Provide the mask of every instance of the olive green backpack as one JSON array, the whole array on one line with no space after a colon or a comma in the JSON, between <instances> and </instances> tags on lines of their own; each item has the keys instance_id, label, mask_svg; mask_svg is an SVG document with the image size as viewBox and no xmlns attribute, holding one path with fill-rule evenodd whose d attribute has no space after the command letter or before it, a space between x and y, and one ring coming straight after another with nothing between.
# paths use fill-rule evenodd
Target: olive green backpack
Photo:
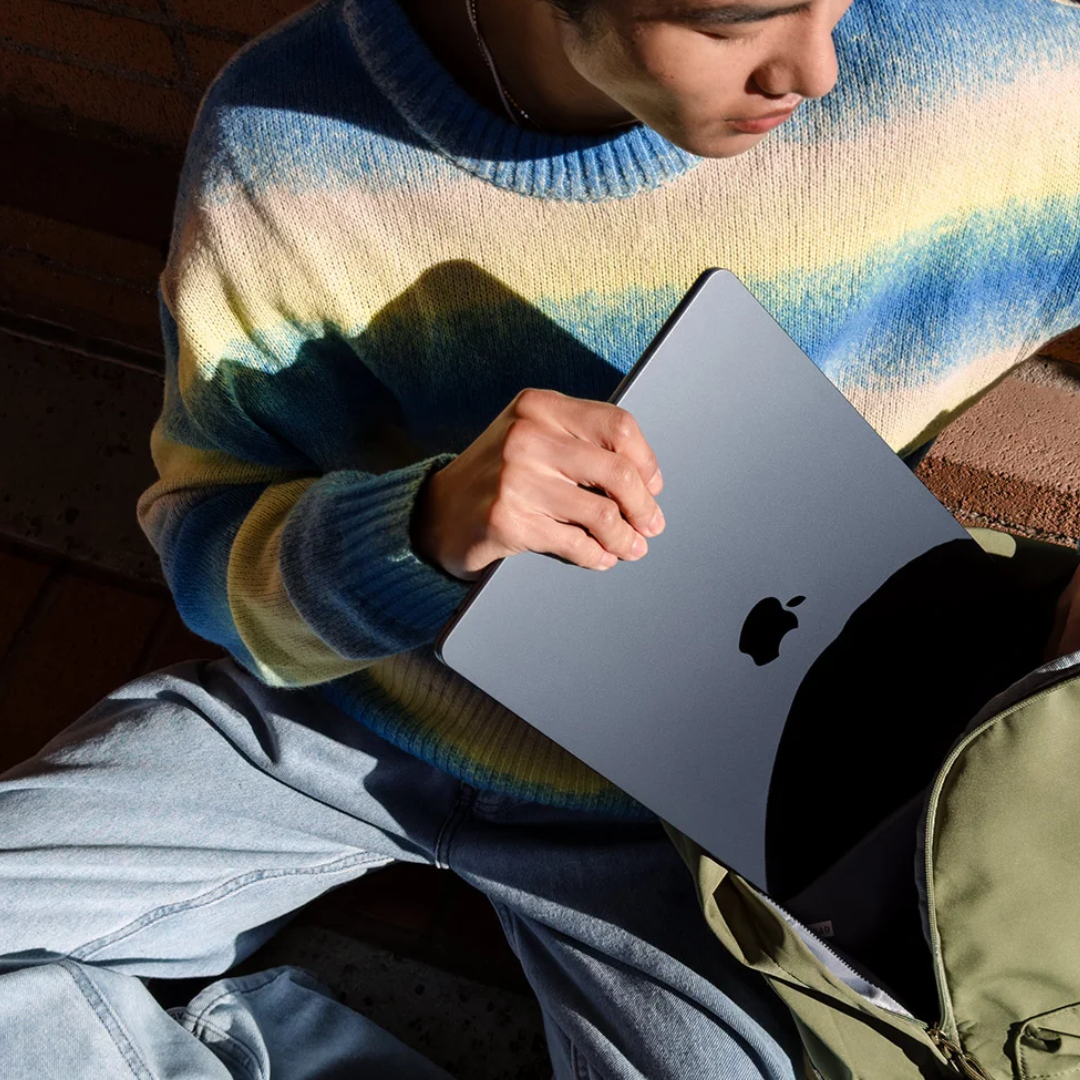
<instances>
[{"instance_id":1,"label":"olive green backpack","mask_svg":"<svg viewBox=\"0 0 1080 1080\"><path fill-rule=\"evenodd\" d=\"M701 908L712 931L741 964L762 974L789 1009L803 1039L806 1077L828 1080L925 1080L929 1077L964 1077L977 1080L1080 1080L1080 652L1029 669L988 701L970 720L958 725L931 785L893 821L911 832L914 863L900 869L913 879L911 909L918 908L918 947L906 949L929 989L919 1014L860 961L830 945L833 920L815 920L813 930L665 822L665 828L695 878ZM1015 581L1048 604L1068 582L1079 556L1073 549L974 527L968 531ZM935 642L928 626L929 647L948 650L949 642ZM852 900L860 902L858 880L852 879ZM1040 637L1048 626L1044 618L1035 625Z\"/></svg>"}]
</instances>

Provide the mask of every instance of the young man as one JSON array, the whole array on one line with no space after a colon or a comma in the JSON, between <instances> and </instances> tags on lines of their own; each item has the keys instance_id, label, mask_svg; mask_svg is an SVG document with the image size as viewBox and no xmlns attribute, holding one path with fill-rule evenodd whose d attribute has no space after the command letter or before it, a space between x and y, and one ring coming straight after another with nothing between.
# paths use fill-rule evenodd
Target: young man
<instances>
[{"instance_id":1,"label":"young man","mask_svg":"<svg viewBox=\"0 0 1080 1080\"><path fill-rule=\"evenodd\" d=\"M803 1074L796 1032L777 1000L733 962L700 919L690 878L654 815L436 662L430 644L485 565L524 550L553 552L595 570L640 557L663 526L661 463L630 415L604 401L703 268L731 267L909 464L948 421L1043 342L1079 322L1080 11L1057 0L968 0L919 5L883 0L831 0L326 0L244 49L209 91L190 145L161 295L168 383L152 446L161 478L138 507L185 620L237 661L183 664L123 686L0 785L4 920L0 921L0 1071L6 1077L281 1077L442 1075L291 969L214 983L186 1008L164 1012L139 979L218 975L267 939L295 909L325 890L400 858L452 869L488 894L541 1002L556 1077L791 1077ZM1054 649L1076 623L1066 596Z\"/></svg>"}]
</instances>

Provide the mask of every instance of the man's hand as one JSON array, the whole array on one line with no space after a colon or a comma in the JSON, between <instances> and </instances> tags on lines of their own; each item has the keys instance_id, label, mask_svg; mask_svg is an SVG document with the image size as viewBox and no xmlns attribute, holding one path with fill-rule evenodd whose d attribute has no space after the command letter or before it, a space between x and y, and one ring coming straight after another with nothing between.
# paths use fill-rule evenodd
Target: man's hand
<instances>
[{"instance_id":1,"label":"man's hand","mask_svg":"<svg viewBox=\"0 0 1080 1080\"><path fill-rule=\"evenodd\" d=\"M1043 663L1080 650L1080 565L1076 571L1058 601L1055 611L1055 621L1042 658Z\"/></svg>"},{"instance_id":2,"label":"man's hand","mask_svg":"<svg viewBox=\"0 0 1080 1080\"><path fill-rule=\"evenodd\" d=\"M660 534L666 526L655 498L664 486L656 458L631 414L615 404L572 397L550 389L528 388L521 391L470 446L432 475L418 496L412 536L416 551L462 580L476 580L491 561L528 550L557 556L583 567L605 571L620 560L635 561L647 553L647 538Z\"/></svg>"}]
</instances>

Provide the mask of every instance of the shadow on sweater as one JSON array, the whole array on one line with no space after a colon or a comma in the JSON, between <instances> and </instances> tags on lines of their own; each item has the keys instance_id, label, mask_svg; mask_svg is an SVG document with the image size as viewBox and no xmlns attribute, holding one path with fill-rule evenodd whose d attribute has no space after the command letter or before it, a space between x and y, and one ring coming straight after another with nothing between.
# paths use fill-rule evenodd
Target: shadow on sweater
<instances>
[{"instance_id":1,"label":"shadow on sweater","mask_svg":"<svg viewBox=\"0 0 1080 1080\"><path fill-rule=\"evenodd\" d=\"M283 316L278 332L261 334L258 341L237 342L217 363L212 378L185 396L196 426L215 431L215 445L239 458L309 474L350 468L382 473L442 452L459 453L472 443L524 387L549 388L579 398L606 402L624 374L516 292L471 262L460 260L435 265L377 313L363 332L353 337L331 323L303 327ZM930 446L929 441L904 460L913 470Z\"/></svg>"},{"instance_id":2,"label":"shadow on sweater","mask_svg":"<svg viewBox=\"0 0 1080 1080\"><path fill-rule=\"evenodd\" d=\"M383 472L441 452L459 452L473 442L524 387L550 388L575 397L606 401L623 374L499 280L466 260L435 265L377 313L363 333L351 338L329 322L314 330L283 319L279 332L262 334L258 342L241 342L217 363L212 379L189 396L197 425L214 430L220 446L239 457L309 473L346 468Z\"/></svg>"}]
</instances>

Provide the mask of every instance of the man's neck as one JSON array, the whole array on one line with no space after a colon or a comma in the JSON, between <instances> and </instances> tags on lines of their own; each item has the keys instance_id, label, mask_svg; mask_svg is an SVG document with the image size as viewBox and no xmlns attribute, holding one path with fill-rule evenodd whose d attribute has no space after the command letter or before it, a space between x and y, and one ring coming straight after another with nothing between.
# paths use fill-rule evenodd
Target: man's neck
<instances>
[{"instance_id":1,"label":"man's neck","mask_svg":"<svg viewBox=\"0 0 1080 1080\"><path fill-rule=\"evenodd\" d=\"M492 55L502 85L526 113L544 130L572 133L604 132L633 120L632 116L582 77L569 62L562 43L565 30L553 8L544 0L476 0L477 19L483 39ZM399 0L416 29L440 62L471 95L494 111L503 112L503 105L468 18L467 0Z\"/></svg>"}]
</instances>

